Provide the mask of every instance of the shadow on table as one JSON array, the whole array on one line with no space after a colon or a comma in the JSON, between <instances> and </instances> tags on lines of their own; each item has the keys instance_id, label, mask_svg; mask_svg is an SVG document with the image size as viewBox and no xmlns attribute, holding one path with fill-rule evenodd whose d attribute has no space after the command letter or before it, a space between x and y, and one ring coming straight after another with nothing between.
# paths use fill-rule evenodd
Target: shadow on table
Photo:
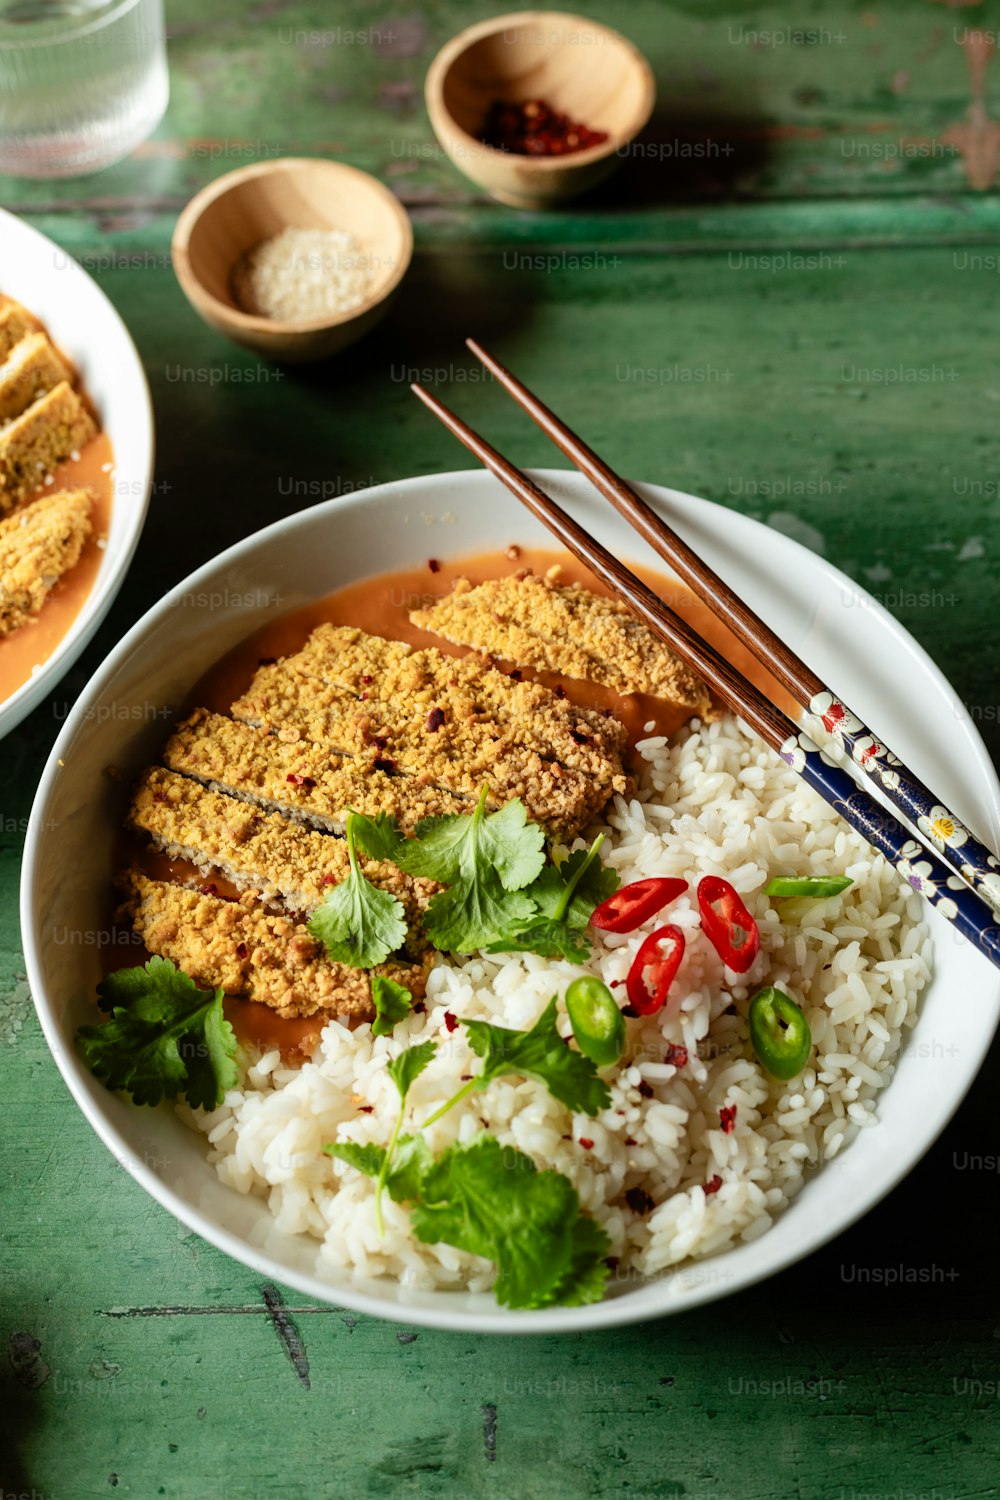
<instances>
[{"instance_id":1,"label":"shadow on table","mask_svg":"<svg viewBox=\"0 0 1000 1500\"><path fill-rule=\"evenodd\" d=\"M720 104L719 109L665 104L658 106L644 132L622 152L621 168L588 202L594 207L617 212L660 204L668 206L693 201L715 200L751 195L756 178L769 166L771 151L764 114L750 100L738 106Z\"/></svg>"},{"instance_id":2,"label":"shadow on table","mask_svg":"<svg viewBox=\"0 0 1000 1500\"><path fill-rule=\"evenodd\" d=\"M36 1420L37 1400L35 1393L49 1376L48 1366L41 1359L37 1341L22 1332L10 1335L8 1357L4 1359L0 1368L0 1496L34 1495L39 1492L32 1484L23 1456L26 1440Z\"/></svg>"}]
</instances>

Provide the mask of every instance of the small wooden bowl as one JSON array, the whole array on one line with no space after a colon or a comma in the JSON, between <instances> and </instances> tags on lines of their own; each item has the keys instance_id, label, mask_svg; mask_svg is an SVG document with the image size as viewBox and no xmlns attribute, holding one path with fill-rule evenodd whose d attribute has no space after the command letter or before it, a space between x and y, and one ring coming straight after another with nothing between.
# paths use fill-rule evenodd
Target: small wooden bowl
<instances>
[{"instance_id":1,"label":"small wooden bowl","mask_svg":"<svg viewBox=\"0 0 1000 1500\"><path fill-rule=\"evenodd\" d=\"M548 208L588 190L614 171L619 154L647 123L656 98L653 74L643 55L620 34L596 22L564 12L527 11L496 17L463 30L437 54L426 76L425 95L429 117L437 138L458 168L497 200L522 208ZM565 157L528 157L497 150L476 139L492 103L498 99L515 102L539 98L588 128L608 132L606 142Z\"/></svg>"},{"instance_id":2,"label":"small wooden bowl","mask_svg":"<svg viewBox=\"0 0 1000 1500\"><path fill-rule=\"evenodd\" d=\"M236 342L278 362L304 362L329 356L361 338L383 315L411 260L413 231L407 214L395 196L373 176L339 162L319 159L289 158L251 165L224 175L197 194L180 214L171 242L174 270L190 303L207 323ZM364 303L343 313L308 322L277 320L244 312L237 304L231 286L232 269L245 252L289 226L313 229L341 229L352 233L370 262L371 280Z\"/></svg>"}]
</instances>

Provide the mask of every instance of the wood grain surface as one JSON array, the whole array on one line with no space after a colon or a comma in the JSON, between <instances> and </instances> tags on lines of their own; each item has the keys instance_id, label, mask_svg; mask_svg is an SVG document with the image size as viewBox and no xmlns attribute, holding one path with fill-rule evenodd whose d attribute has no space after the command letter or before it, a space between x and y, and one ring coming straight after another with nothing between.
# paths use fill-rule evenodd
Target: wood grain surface
<instances>
[{"instance_id":1,"label":"wood grain surface","mask_svg":"<svg viewBox=\"0 0 1000 1500\"><path fill-rule=\"evenodd\" d=\"M997 651L1000 464L998 334L1000 79L987 4L821 0L789 10L730 0L574 6L625 31L654 63L661 101L645 144L595 196L557 213L530 216L482 199L437 150L422 108L423 72L447 36L491 11L487 4L167 0L173 97L164 125L135 158L92 178L38 185L0 180L0 198L87 266L129 323L148 370L157 415L158 463L151 513L130 577L95 642L53 695L0 748L0 1086L4 1123L0 1178L1 1496L69 1500L116 1495L183 1500L604 1500L978 1500L998 1493L1000 1345L993 1234L1000 1178L994 1057L938 1145L886 1202L823 1251L768 1283L684 1317L596 1336L505 1341L413 1330L314 1305L258 1278L187 1232L140 1190L91 1132L66 1092L34 1018L19 948L16 887L23 834L40 768L74 698L115 640L165 589L231 541L285 514L361 486L457 466L454 442L411 398L408 380L423 379L521 465L551 463L552 447L478 371L461 340L471 333L520 374L623 473L704 494L806 542L879 597L947 671L996 754L1000 716ZM224 342L189 309L168 265L169 232L186 198L225 169L283 154L335 154L389 181L414 216L417 254L389 318L341 364L283 372Z\"/></svg>"}]
</instances>

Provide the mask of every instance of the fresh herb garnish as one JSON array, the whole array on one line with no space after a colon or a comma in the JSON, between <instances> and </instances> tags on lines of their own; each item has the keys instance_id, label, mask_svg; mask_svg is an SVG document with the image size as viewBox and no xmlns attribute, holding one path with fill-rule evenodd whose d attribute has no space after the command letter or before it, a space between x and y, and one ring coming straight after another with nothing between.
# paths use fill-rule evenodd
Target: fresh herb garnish
<instances>
[{"instance_id":1,"label":"fresh herb garnish","mask_svg":"<svg viewBox=\"0 0 1000 1500\"><path fill-rule=\"evenodd\" d=\"M307 924L309 932L324 943L328 957L333 961L361 968L369 968L381 963L403 944L408 930L400 900L372 883L360 872L356 844L369 852L388 846L391 820L382 815L373 821L349 810L346 822L346 831L350 870L348 878L332 889Z\"/></svg>"},{"instance_id":2,"label":"fresh herb garnish","mask_svg":"<svg viewBox=\"0 0 1000 1500\"><path fill-rule=\"evenodd\" d=\"M611 1247L606 1234L595 1222L581 1217L578 1195L567 1177L553 1170L539 1171L528 1156L485 1135L464 1146L452 1146L421 1173L419 1199L412 1210L411 1222L417 1238L427 1243L443 1242L495 1262L499 1272L495 1289L498 1302L512 1308L541 1308L560 1301L572 1305L601 1299L608 1270L603 1261Z\"/></svg>"},{"instance_id":3,"label":"fresh herb garnish","mask_svg":"<svg viewBox=\"0 0 1000 1500\"><path fill-rule=\"evenodd\" d=\"M397 821L392 815L381 813L374 818L369 818L361 814L353 813L355 838L357 846L373 859L394 861L404 840L404 835L400 832Z\"/></svg>"},{"instance_id":4,"label":"fresh herb garnish","mask_svg":"<svg viewBox=\"0 0 1000 1500\"><path fill-rule=\"evenodd\" d=\"M447 888L433 897L424 916L424 930L434 946L445 952L470 953L486 946L534 914L534 904L522 891L538 876L544 863L544 833L538 825L529 822L522 802L517 797L493 814L486 814L487 787L483 788L474 813L425 819L417 825L414 838L404 842L396 858L401 869L442 883Z\"/></svg>"},{"instance_id":5,"label":"fresh herb garnish","mask_svg":"<svg viewBox=\"0 0 1000 1500\"><path fill-rule=\"evenodd\" d=\"M488 952L534 952L544 957L587 963L591 950L589 920L594 909L618 888L619 878L615 870L600 863L599 852L605 836L599 835L589 849L574 851L560 864L548 864L523 893L535 904L536 915L515 926L488 947Z\"/></svg>"},{"instance_id":6,"label":"fresh herb garnish","mask_svg":"<svg viewBox=\"0 0 1000 1500\"><path fill-rule=\"evenodd\" d=\"M372 1027L373 1035L380 1036L390 1034L396 1025L410 1014L412 1007L412 993L408 988L382 975L373 975L371 981L371 992L376 1014Z\"/></svg>"},{"instance_id":7,"label":"fresh herb garnish","mask_svg":"<svg viewBox=\"0 0 1000 1500\"><path fill-rule=\"evenodd\" d=\"M607 1084L598 1077L595 1063L589 1058L571 1049L560 1035L556 1025L556 1001L554 997L530 1030L518 1031L479 1021L464 1021L471 1048L485 1060L482 1072L471 1079L425 1122L425 1126L434 1123L455 1104L472 1093L484 1089L493 1079L511 1073L528 1075L543 1083L556 1098L570 1109L595 1116L610 1104L611 1095Z\"/></svg>"},{"instance_id":8,"label":"fresh herb garnish","mask_svg":"<svg viewBox=\"0 0 1000 1500\"><path fill-rule=\"evenodd\" d=\"M76 1038L91 1069L112 1089L128 1092L136 1104L157 1105L163 1097L174 1098L183 1093L190 1105L210 1110L219 1107L226 1091L238 1083L235 1036L223 1013L223 990L202 990L169 960L154 956L144 965L111 972L97 987L101 1008L112 1011L112 1018L103 1025L80 1027Z\"/></svg>"},{"instance_id":9,"label":"fresh herb garnish","mask_svg":"<svg viewBox=\"0 0 1000 1500\"><path fill-rule=\"evenodd\" d=\"M377 1196L385 1186L395 1201L412 1203L411 1222L416 1237L426 1243L445 1243L494 1261L499 1272L495 1290L498 1301L508 1307L534 1309L557 1304L578 1305L602 1298L607 1274L608 1237L598 1224L581 1214L578 1195L567 1177L554 1170L539 1171L527 1155L484 1134L467 1145L454 1145L434 1159L421 1135L395 1139L395 1152L346 1143L325 1147L327 1152L377 1180Z\"/></svg>"}]
</instances>

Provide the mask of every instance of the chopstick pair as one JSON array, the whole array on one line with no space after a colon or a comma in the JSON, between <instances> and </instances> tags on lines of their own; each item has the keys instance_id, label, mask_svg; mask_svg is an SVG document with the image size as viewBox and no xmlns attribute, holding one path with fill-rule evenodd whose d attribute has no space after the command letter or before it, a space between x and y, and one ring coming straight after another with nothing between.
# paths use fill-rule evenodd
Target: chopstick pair
<instances>
[{"instance_id":1,"label":"chopstick pair","mask_svg":"<svg viewBox=\"0 0 1000 1500\"><path fill-rule=\"evenodd\" d=\"M872 780L922 832L919 840L760 692L540 488L418 383L410 388L438 418L567 548L637 614L678 656L696 670L726 706L741 717L895 867L901 875L993 963L1000 967L1000 863L793 652L615 472L516 378L470 338L467 346L575 465L733 631L801 705L845 746L857 771ZM939 852L954 864L943 864Z\"/></svg>"}]
</instances>

